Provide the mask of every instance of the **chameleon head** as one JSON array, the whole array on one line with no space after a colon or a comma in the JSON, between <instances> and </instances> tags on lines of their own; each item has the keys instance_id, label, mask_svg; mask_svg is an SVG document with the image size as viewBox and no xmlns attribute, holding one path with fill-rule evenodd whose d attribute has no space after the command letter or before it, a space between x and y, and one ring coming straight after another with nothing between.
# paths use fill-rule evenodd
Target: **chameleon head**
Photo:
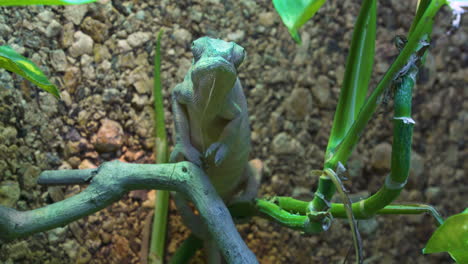
<instances>
[{"instance_id":1,"label":"chameleon head","mask_svg":"<svg viewBox=\"0 0 468 264\"><path fill-rule=\"evenodd\" d=\"M192 43L192 52L194 57L191 76L195 92L203 98L213 99L223 97L231 90L235 83L237 78L237 69L241 64L245 56L245 52L242 47L233 42L226 42L222 40L207 37L203 37L196 40Z\"/></svg>"}]
</instances>

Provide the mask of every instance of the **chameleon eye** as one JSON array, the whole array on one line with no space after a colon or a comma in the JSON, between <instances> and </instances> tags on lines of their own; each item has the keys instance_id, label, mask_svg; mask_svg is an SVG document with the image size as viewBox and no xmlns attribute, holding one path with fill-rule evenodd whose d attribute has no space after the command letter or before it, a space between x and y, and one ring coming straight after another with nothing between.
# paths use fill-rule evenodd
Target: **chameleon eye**
<instances>
[{"instance_id":1,"label":"chameleon eye","mask_svg":"<svg viewBox=\"0 0 468 264\"><path fill-rule=\"evenodd\" d=\"M199 45L194 41L191 46L192 53L194 57L194 61L197 62L201 57L203 50L202 46Z\"/></svg>"},{"instance_id":2,"label":"chameleon eye","mask_svg":"<svg viewBox=\"0 0 468 264\"><path fill-rule=\"evenodd\" d=\"M232 61L236 67L236 68L240 66L242 63L244 59L246 54L245 55L245 51L242 47L238 46L235 46L234 49L232 60Z\"/></svg>"}]
</instances>

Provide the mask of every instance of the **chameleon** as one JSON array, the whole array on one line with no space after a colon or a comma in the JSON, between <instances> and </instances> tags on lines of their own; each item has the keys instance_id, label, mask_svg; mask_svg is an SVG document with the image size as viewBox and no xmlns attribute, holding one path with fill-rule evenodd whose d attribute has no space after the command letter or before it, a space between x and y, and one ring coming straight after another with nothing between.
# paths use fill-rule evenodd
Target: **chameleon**
<instances>
[{"instance_id":1,"label":"chameleon","mask_svg":"<svg viewBox=\"0 0 468 264\"><path fill-rule=\"evenodd\" d=\"M231 202L254 198L258 189L255 171L248 162L249 154L251 150L250 129L246 99L238 75L238 69L245 57L245 49L235 43L207 37L202 37L192 42L191 49L193 56L192 64L182 82L175 86L171 94L175 133L175 145L170 157L170 163L184 160L192 162L204 170L221 198L228 204ZM180 210L185 222L198 237L204 235L194 229L201 229L189 207L183 203L181 197L175 194L176 205Z\"/></svg>"}]
</instances>

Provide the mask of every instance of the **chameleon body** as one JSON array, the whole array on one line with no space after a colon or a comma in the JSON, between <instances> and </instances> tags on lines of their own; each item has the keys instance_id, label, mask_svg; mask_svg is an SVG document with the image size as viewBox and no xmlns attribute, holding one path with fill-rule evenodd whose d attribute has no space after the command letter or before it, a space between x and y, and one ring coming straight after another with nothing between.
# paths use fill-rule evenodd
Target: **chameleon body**
<instances>
[{"instance_id":1,"label":"chameleon body","mask_svg":"<svg viewBox=\"0 0 468 264\"><path fill-rule=\"evenodd\" d=\"M243 92L241 84L237 76L237 70L245 56L244 48L234 43L207 37L202 37L192 43L193 62L182 83L178 84L172 91L172 101L175 129L175 146L170 158L171 162L186 160L196 164L203 168L220 196L227 202L231 201L234 196L248 179L254 178L248 160L248 156L251 149L250 132L246 99Z\"/></svg>"}]
</instances>

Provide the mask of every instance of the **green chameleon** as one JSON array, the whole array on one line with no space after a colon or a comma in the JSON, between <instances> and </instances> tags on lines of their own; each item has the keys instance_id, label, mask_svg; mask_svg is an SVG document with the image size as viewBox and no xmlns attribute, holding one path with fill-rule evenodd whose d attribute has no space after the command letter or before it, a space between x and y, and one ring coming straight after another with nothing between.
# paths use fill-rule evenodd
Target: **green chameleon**
<instances>
[{"instance_id":1,"label":"green chameleon","mask_svg":"<svg viewBox=\"0 0 468 264\"><path fill-rule=\"evenodd\" d=\"M183 81L172 90L172 101L175 129L175 146L170 158L170 162L186 160L196 164L204 170L220 196L227 204L235 202L251 200L256 196L258 186L254 171L248 161L251 148L249 120L246 99L240 82L237 76L237 71L245 56L245 52L243 48L235 43L207 37L203 37L194 41L191 47L194 58L192 64ZM175 194L174 199L181 213L185 223L195 235L201 238L206 238L206 228L179 194Z\"/></svg>"}]
</instances>

